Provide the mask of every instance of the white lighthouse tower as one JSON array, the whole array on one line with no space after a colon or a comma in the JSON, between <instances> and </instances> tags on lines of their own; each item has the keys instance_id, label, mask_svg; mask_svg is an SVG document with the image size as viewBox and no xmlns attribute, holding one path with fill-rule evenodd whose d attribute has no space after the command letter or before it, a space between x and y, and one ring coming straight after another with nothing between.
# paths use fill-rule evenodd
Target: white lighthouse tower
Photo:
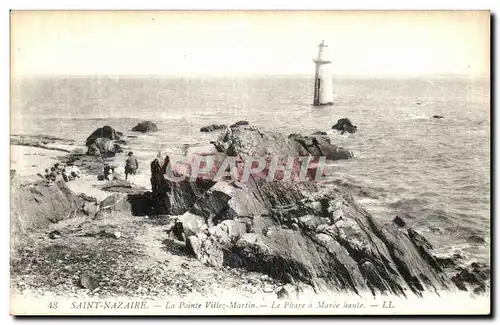
<instances>
[{"instance_id":1,"label":"white lighthouse tower","mask_svg":"<svg viewBox=\"0 0 500 325\"><path fill-rule=\"evenodd\" d=\"M319 46L318 57L312 60L315 64L315 73L314 96L314 100L313 105L316 106L329 105L333 105L333 87L331 65L331 61L329 57L327 57L328 51L324 51L328 46L324 44L323 40Z\"/></svg>"}]
</instances>

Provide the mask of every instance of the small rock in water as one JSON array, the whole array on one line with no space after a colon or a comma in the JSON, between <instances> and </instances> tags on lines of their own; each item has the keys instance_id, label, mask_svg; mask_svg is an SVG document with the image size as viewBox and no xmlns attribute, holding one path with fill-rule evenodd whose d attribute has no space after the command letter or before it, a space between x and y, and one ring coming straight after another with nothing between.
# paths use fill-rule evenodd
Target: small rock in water
<instances>
[{"instance_id":1,"label":"small rock in water","mask_svg":"<svg viewBox=\"0 0 500 325\"><path fill-rule=\"evenodd\" d=\"M343 132L353 133L357 132L357 126L356 126L347 118L342 118L337 121L337 122L333 127L332 125L332 129L335 129Z\"/></svg>"},{"instance_id":2,"label":"small rock in water","mask_svg":"<svg viewBox=\"0 0 500 325\"><path fill-rule=\"evenodd\" d=\"M158 128L156 124L150 121L142 121L132 128L132 131L145 133L148 132L154 132L158 131Z\"/></svg>"},{"instance_id":3,"label":"small rock in water","mask_svg":"<svg viewBox=\"0 0 500 325\"><path fill-rule=\"evenodd\" d=\"M393 219L393 223L400 227L405 227L406 225L405 221L401 218L398 216L397 216Z\"/></svg>"},{"instance_id":4,"label":"small rock in water","mask_svg":"<svg viewBox=\"0 0 500 325\"><path fill-rule=\"evenodd\" d=\"M114 233L114 237L117 239L119 239L121 237L121 233L117 231L117 232Z\"/></svg>"},{"instance_id":5,"label":"small rock in water","mask_svg":"<svg viewBox=\"0 0 500 325\"><path fill-rule=\"evenodd\" d=\"M482 237L478 235L475 234L470 236L469 235L468 240L473 242L476 243L485 243L485 239Z\"/></svg>"},{"instance_id":6,"label":"small rock in water","mask_svg":"<svg viewBox=\"0 0 500 325\"><path fill-rule=\"evenodd\" d=\"M441 115L433 115L433 118L438 119L440 119L445 118Z\"/></svg>"}]
</instances>

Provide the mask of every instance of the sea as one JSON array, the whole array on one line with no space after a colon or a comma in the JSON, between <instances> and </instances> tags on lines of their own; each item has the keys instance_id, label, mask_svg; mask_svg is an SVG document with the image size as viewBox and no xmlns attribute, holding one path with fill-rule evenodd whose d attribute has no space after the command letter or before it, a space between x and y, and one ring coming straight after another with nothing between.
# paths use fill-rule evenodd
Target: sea
<instances>
[{"instance_id":1,"label":"sea","mask_svg":"<svg viewBox=\"0 0 500 325\"><path fill-rule=\"evenodd\" d=\"M48 135L73 140L80 145L97 128L107 124L128 135L138 135L129 144L140 157L153 159L158 151L183 144L202 144L214 139L214 133L200 133L200 127L214 123L230 124L244 119L257 126L282 132L307 134L317 131L327 131L333 143L353 151L355 159L332 162L327 168L328 181L347 187L358 202L382 224L390 222L396 216L401 216L411 226L427 238L434 247L437 254L460 254L466 262L476 261L490 264L490 122L490 79L455 76L438 76L411 78L365 77L334 77L334 106L312 107L314 80L309 76L201 77L126 76L41 76L14 78L11 88L11 134ZM348 117L359 128L356 134L343 134L331 129L338 119ZM159 132L146 134L130 132L131 128L142 120L150 120L158 124ZM444 119L435 119L432 115L442 115Z\"/></svg>"}]
</instances>

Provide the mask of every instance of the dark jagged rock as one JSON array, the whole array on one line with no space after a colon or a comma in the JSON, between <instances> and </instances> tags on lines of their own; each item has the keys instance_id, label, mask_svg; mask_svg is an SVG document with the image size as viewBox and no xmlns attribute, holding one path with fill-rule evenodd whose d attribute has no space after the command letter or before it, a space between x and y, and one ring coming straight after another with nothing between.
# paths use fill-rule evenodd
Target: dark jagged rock
<instances>
[{"instance_id":1,"label":"dark jagged rock","mask_svg":"<svg viewBox=\"0 0 500 325\"><path fill-rule=\"evenodd\" d=\"M331 128L337 130L342 131L342 133L346 132L353 133L357 132L357 126L353 125L353 123L347 118L342 118L337 121L337 123Z\"/></svg>"},{"instance_id":2,"label":"dark jagged rock","mask_svg":"<svg viewBox=\"0 0 500 325\"><path fill-rule=\"evenodd\" d=\"M456 289L460 284L456 284L444 270L440 260L432 253L433 248L427 240L412 229L402 220L382 226L373 217L354 201L353 197L342 187L335 184L322 185L310 180L299 182L268 181L254 175L248 179L235 182L226 177L216 182L198 178L194 181L185 180L178 182L167 180L161 174L152 177L153 187L157 200L168 202L173 214L181 215L187 212L205 225L191 227L188 235L180 227L176 230L178 238L185 239L187 251L202 262L216 267L229 266L266 273L280 282L302 284L316 291L327 290L358 293L369 291L374 295L382 294L411 295L422 296L424 292L433 293ZM233 157L244 160L250 156L264 157L268 155L289 156L304 154L306 149L295 140L297 136L287 137L275 132L263 132L254 128L235 128L220 136L217 142L223 150L213 154L215 158ZM190 169L177 169L178 174L190 177ZM283 297L290 294L283 292Z\"/></svg>"},{"instance_id":3,"label":"dark jagged rock","mask_svg":"<svg viewBox=\"0 0 500 325\"><path fill-rule=\"evenodd\" d=\"M206 126L200 128L200 132L212 132L214 131L223 129L227 127L227 125L223 124L214 124Z\"/></svg>"},{"instance_id":4,"label":"dark jagged rock","mask_svg":"<svg viewBox=\"0 0 500 325\"><path fill-rule=\"evenodd\" d=\"M156 124L150 121L142 121L132 128L132 131L145 133L148 132L154 132L158 131L158 128Z\"/></svg>"},{"instance_id":5,"label":"dark jagged rock","mask_svg":"<svg viewBox=\"0 0 500 325\"><path fill-rule=\"evenodd\" d=\"M480 294L486 292L486 286L489 286L489 280L491 276L489 268L485 264L475 262L464 268L462 267L457 267L457 272L451 279L460 290L465 291L472 291L476 294Z\"/></svg>"},{"instance_id":6,"label":"dark jagged rock","mask_svg":"<svg viewBox=\"0 0 500 325\"><path fill-rule=\"evenodd\" d=\"M312 135L325 135L326 137L327 133L328 132L323 131L317 131L311 134Z\"/></svg>"},{"instance_id":7,"label":"dark jagged rock","mask_svg":"<svg viewBox=\"0 0 500 325\"><path fill-rule=\"evenodd\" d=\"M463 259L461 255L459 254L454 254L453 256L449 257L439 257L438 256L437 261L442 268L445 269L451 268L457 266L457 262L462 259Z\"/></svg>"},{"instance_id":8,"label":"dark jagged rock","mask_svg":"<svg viewBox=\"0 0 500 325\"><path fill-rule=\"evenodd\" d=\"M233 128L240 126L245 126L249 125L249 122L247 121L241 120L243 121L239 121L231 125L230 127Z\"/></svg>"},{"instance_id":9,"label":"dark jagged rock","mask_svg":"<svg viewBox=\"0 0 500 325\"><path fill-rule=\"evenodd\" d=\"M86 139L87 153L89 155L105 157L114 157L118 153L123 152L122 148L118 142L121 139L117 131L109 126L107 125L103 127L96 130Z\"/></svg>"},{"instance_id":10,"label":"dark jagged rock","mask_svg":"<svg viewBox=\"0 0 500 325\"><path fill-rule=\"evenodd\" d=\"M433 115L433 118L437 119L441 119L445 117L441 115Z\"/></svg>"},{"instance_id":11,"label":"dark jagged rock","mask_svg":"<svg viewBox=\"0 0 500 325\"><path fill-rule=\"evenodd\" d=\"M114 128L110 126L106 125L101 128L96 129L86 140L86 146L90 146L91 144L95 142L95 140L99 138L103 138L111 140L118 140L120 137Z\"/></svg>"},{"instance_id":12,"label":"dark jagged rock","mask_svg":"<svg viewBox=\"0 0 500 325\"><path fill-rule=\"evenodd\" d=\"M353 158L353 154L348 150L337 146L333 144L328 136L303 136L299 134L291 134L289 137L295 147L301 155L311 155L315 157L326 156L326 160L335 160L348 159Z\"/></svg>"}]
</instances>

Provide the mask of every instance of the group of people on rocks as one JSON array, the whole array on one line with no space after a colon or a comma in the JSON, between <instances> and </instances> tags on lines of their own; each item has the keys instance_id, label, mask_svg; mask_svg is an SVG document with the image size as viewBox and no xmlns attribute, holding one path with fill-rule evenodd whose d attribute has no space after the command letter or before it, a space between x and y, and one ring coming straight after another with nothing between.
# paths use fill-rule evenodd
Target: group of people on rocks
<instances>
[{"instance_id":1,"label":"group of people on rocks","mask_svg":"<svg viewBox=\"0 0 500 325\"><path fill-rule=\"evenodd\" d=\"M79 168L72 163L65 164L55 163L52 167L45 169L45 175L37 174L45 179L50 182L54 182L57 180L62 178L66 182L70 182L81 176ZM129 180L132 181L136 174L139 166L138 159L134 156L133 152L129 152L127 158L125 162L125 180ZM117 179L116 171L116 167L105 162L102 171L103 174L98 177L101 180L105 180L109 181Z\"/></svg>"},{"instance_id":2,"label":"group of people on rocks","mask_svg":"<svg viewBox=\"0 0 500 325\"><path fill-rule=\"evenodd\" d=\"M66 167L58 163L56 163L49 169L45 169L45 174L43 177L50 182L53 182L60 178L62 178L66 183L80 177L80 171L78 167L71 163L68 163Z\"/></svg>"}]
</instances>

